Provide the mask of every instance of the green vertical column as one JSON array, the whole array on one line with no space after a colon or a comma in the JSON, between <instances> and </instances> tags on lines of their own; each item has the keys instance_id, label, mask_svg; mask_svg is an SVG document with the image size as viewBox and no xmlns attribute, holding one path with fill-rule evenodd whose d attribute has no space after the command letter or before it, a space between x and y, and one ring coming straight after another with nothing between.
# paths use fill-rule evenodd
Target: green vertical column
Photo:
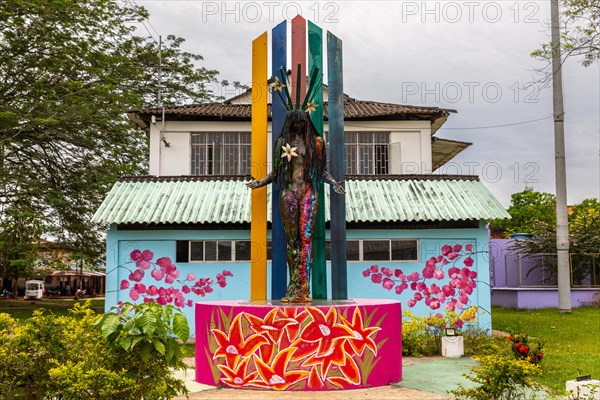
<instances>
[{"instance_id":1,"label":"green vertical column","mask_svg":"<svg viewBox=\"0 0 600 400\"><path fill-rule=\"evenodd\" d=\"M326 258L326 240L324 184L320 183L318 189L318 197L319 199L316 224L314 234L313 244L314 258L312 268L312 297L315 299L327 299ZM322 81L323 59L322 29L310 21L308 21L308 42L309 52L307 73L310 77L314 68L319 68L318 81ZM314 102L317 106L316 110L311 113L310 117L318 133L323 137L324 118L323 95L323 88L320 84L314 96Z\"/></svg>"},{"instance_id":2,"label":"green vertical column","mask_svg":"<svg viewBox=\"0 0 600 400\"><path fill-rule=\"evenodd\" d=\"M330 160L330 170L333 177L340 182L345 176L344 147L344 110L342 41L328 31L327 38L328 84L328 117ZM331 188L330 193L330 217L331 251L332 289L332 299L347 299L346 219L345 214L345 196L338 196Z\"/></svg>"}]
</instances>

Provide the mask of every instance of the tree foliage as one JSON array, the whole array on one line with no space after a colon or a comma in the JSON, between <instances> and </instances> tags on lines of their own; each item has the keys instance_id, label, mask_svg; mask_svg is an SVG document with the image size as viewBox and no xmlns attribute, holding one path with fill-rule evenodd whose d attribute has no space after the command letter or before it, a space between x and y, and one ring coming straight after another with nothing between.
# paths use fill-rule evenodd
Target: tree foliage
<instances>
[{"instance_id":1,"label":"tree foliage","mask_svg":"<svg viewBox=\"0 0 600 400\"><path fill-rule=\"evenodd\" d=\"M511 204L508 211L512 218L511 219L497 220L493 221L493 225L505 227L509 233L534 233L538 228L539 222L549 226L554 226L556 223L556 200L553 194L528 190L512 194L511 197Z\"/></svg>"},{"instance_id":2,"label":"tree foliage","mask_svg":"<svg viewBox=\"0 0 600 400\"><path fill-rule=\"evenodd\" d=\"M562 0L561 23L561 49L565 57L574 56L581 57L581 61L584 66L589 66L596 61L600 59L600 3L596 0ZM552 58L553 51L552 47L552 43L546 43L532 53L533 56L548 60Z\"/></svg>"},{"instance_id":3,"label":"tree foliage","mask_svg":"<svg viewBox=\"0 0 600 400\"><path fill-rule=\"evenodd\" d=\"M92 261L99 256L101 245L99 227L90 225L91 217L117 176L144 172L148 149L146 136L127 119L125 110L156 104L157 80L159 59L158 47L153 38L138 35L135 30L150 17L146 10L132 3L113 0L10 0L0 2L0 219L8 218L8 210L23 209L35 216L43 234L79 249L79 257ZM163 44L162 56L163 102L167 104L208 101L213 98L207 84L215 81L218 72L197 66L203 57L182 50L183 39L169 35ZM14 235L8 230L4 229L0 235Z\"/></svg>"},{"instance_id":4,"label":"tree foliage","mask_svg":"<svg viewBox=\"0 0 600 400\"><path fill-rule=\"evenodd\" d=\"M597 199L587 199L572 207L568 220L569 224L569 249L571 260L571 270L574 284L581 285L588 283L598 284L600 277L600 203ZM544 254L556 254L556 224L551 220L537 219L540 210L534 210L529 214L531 221L528 232L534 235L530 240L518 240L513 242L511 249L519 251L529 255ZM554 279L557 269L555 259L550 259L545 263L540 264L535 268L543 268L548 274L550 280ZM527 218L527 208L517 208L523 220ZM517 215L516 211L509 209L509 213Z\"/></svg>"}]
</instances>

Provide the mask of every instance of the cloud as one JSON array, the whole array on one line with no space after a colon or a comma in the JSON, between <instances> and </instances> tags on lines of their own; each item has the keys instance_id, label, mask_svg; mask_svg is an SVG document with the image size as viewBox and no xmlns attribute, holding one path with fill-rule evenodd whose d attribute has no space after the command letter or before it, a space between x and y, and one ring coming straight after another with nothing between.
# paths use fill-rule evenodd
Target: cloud
<instances>
[{"instance_id":1,"label":"cloud","mask_svg":"<svg viewBox=\"0 0 600 400\"><path fill-rule=\"evenodd\" d=\"M507 205L513 192L522 190L529 183L537 190L554 192L554 154L552 114L552 93L550 88L541 89L529 84L539 78L532 70L544 66L529 56L530 52L548 40L549 1L512 2L500 1L439 1L263 2L157 1L139 1L150 11L152 25L163 35L174 34L186 38L185 49L205 56L205 66L219 70L223 79L250 82L251 40L274 26L286 17L292 18L297 10L343 40L344 54L345 91L354 98L398 103L419 104L457 109L459 114L452 115L438 136L475 143L453 161L473 167L479 162L481 178L503 204ZM599 195L600 106L598 95L600 91L599 65L583 68L575 61L568 61L563 74L565 101L569 204ZM491 175L496 164L501 166L502 177L498 180ZM538 119L542 120L534 122L512 125Z\"/></svg>"}]
</instances>

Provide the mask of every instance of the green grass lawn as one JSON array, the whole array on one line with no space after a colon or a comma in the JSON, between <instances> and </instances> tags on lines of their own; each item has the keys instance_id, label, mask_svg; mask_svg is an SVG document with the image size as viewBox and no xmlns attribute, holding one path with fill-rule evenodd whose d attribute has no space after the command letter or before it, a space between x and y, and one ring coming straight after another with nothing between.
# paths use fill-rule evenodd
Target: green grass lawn
<instances>
[{"instance_id":1,"label":"green grass lawn","mask_svg":"<svg viewBox=\"0 0 600 400\"><path fill-rule=\"evenodd\" d=\"M558 313L557 309L519 310L497 307L492 307L492 328L513 333L526 333L544 343L544 358L541 364L543 372L541 376L536 378L539 383L558 392L565 391L565 381L577 378L577 369L581 370L582 375L592 374L592 378L600 379L600 308L573 308L571 313L566 314Z\"/></svg>"},{"instance_id":2,"label":"green grass lawn","mask_svg":"<svg viewBox=\"0 0 600 400\"><path fill-rule=\"evenodd\" d=\"M68 310L72 308L75 303L84 303L84 300L80 301L71 299L45 299L41 300L5 299L0 299L0 313L7 313L17 319L23 319L31 317L34 310L43 309L50 311L58 315L64 315L68 314ZM100 313L104 311L104 299L91 299L91 306L93 310Z\"/></svg>"}]
</instances>

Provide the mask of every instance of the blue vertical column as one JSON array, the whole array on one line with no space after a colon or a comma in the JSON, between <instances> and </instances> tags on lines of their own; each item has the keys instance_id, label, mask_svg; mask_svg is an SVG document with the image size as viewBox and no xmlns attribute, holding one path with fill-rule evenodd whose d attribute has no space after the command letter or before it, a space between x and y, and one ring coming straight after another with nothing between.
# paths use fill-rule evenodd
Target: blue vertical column
<instances>
[{"instance_id":1,"label":"blue vertical column","mask_svg":"<svg viewBox=\"0 0 600 400\"><path fill-rule=\"evenodd\" d=\"M280 188L275 181L272 185L272 227L271 231L272 235L272 273L271 299L279 299L285 296L287 281L286 244L286 240L282 221L279 208L280 200ZM286 69L287 51L287 45L286 41L287 31L286 22L285 20L272 29L272 63L271 67L272 79L279 75L280 67ZM281 152L281 149L275 148L276 141L281 132L285 118L286 110L284 105L277 96L271 96L272 109L271 113L272 117L272 137L273 161L277 151Z\"/></svg>"},{"instance_id":2,"label":"blue vertical column","mask_svg":"<svg viewBox=\"0 0 600 400\"><path fill-rule=\"evenodd\" d=\"M327 35L328 85L328 116L330 159L330 170L333 177L337 180L343 180L345 176L344 147L344 109L342 41L329 31ZM332 299L347 299L347 277L345 196L340 196L334 193L333 189L330 189L330 213L332 288Z\"/></svg>"}]
</instances>

